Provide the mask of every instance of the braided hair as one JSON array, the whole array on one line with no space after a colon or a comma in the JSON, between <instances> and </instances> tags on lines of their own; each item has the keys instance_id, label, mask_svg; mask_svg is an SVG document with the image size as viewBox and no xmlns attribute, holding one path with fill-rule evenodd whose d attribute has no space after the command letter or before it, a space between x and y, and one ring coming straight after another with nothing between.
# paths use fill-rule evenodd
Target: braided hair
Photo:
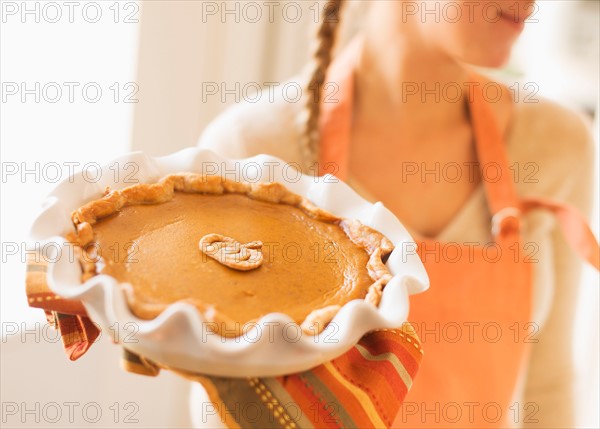
<instances>
[{"instance_id":1,"label":"braided hair","mask_svg":"<svg viewBox=\"0 0 600 429\"><path fill-rule=\"evenodd\" d=\"M318 128L323 87L325 81L327 70L332 60L332 54L340 21L340 12L345 0L327 0L321 15L321 21L318 26L316 37L317 41L311 57L314 64L306 90L305 103L302 114L303 127L300 144L304 164L304 168L310 171L318 160L319 136Z\"/></svg>"}]
</instances>

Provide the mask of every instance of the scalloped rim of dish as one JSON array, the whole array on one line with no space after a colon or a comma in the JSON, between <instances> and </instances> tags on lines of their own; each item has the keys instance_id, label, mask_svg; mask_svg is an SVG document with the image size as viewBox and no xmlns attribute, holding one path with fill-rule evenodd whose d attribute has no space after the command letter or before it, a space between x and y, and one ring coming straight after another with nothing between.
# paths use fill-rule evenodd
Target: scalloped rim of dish
<instances>
[{"instance_id":1,"label":"scalloped rim of dish","mask_svg":"<svg viewBox=\"0 0 600 429\"><path fill-rule=\"evenodd\" d=\"M228 159L206 149L189 148L164 157L151 157L137 151L102 165L99 181L91 183L79 172L60 182L44 201L41 211L33 222L31 237L42 245L54 243L55 254L48 254L48 285L53 292L63 297L82 301L91 319L128 349L163 366L218 376L273 376L305 370L337 357L349 349L366 333L374 329L399 328L408 317L409 295L425 291L429 285L427 274L416 252L416 243L397 218L380 203L370 204L347 185L332 175L316 177L295 173L285 161L267 154L241 159ZM202 315L191 304L173 303L154 320L142 320L134 316L128 306L124 290L114 278L106 275L98 275L81 284L79 261L71 255L64 235L72 229L71 212L102 194L105 188L121 189L134 183L124 181L134 166L138 183L152 183L169 174L185 171L206 174L208 168L214 174L231 177L232 172L245 176L239 180L283 183L291 191L309 199L318 206L338 216L356 219L382 233L393 242L395 247L386 264L393 276L384 289L379 307L375 308L360 299L346 303L322 332L315 336L303 334L298 324L285 314L273 313L264 316L238 338L226 338L212 332L204 322Z\"/></svg>"}]
</instances>

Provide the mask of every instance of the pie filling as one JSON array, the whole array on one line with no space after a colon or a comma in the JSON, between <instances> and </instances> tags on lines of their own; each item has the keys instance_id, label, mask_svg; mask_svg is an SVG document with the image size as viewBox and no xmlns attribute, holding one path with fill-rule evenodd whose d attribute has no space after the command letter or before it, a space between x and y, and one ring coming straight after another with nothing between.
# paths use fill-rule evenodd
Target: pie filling
<instances>
[{"instance_id":1,"label":"pie filling","mask_svg":"<svg viewBox=\"0 0 600 429\"><path fill-rule=\"evenodd\" d=\"M210 328L224 336L238 336L260 317L273 312L288 314L308 334L318 334L344 304L354 299L363 298L377 306L383 288L391 276L383 262L394 247L383 235L357 222L336 217L314 206L309 201L290 192L280 184L247 184L189 174L167 176L155 185L138 185L119 191L108 192L102 199L90 202L72 214L77 231L71 238L80 245L84 280L96 274L107 274L127 285L128 304L136 316L143 319L153 319L170 304L182 301L194 304L211 324Z\"/></svg>"}]
</instances>

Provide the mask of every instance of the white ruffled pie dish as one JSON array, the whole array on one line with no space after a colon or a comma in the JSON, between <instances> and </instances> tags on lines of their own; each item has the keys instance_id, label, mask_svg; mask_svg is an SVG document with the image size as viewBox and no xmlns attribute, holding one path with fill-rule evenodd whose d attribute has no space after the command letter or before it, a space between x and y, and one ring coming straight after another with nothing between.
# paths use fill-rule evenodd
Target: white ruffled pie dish
<instances>
[{"instance_id":1,"label":"white ruffled pie dish","mask_svg":"<svg viewBox=\"0 0 600 429\"><path fill-rule=\"evenodd\" d=\"M407 319L409 307L409 295L426 291L430 282L416 251L416 244L397 218L380 203L372 204L362 198L348 186L333 176L314 177L298 174L290 164L272 156L260 155L245 159L227 159L207 150L191 148L163 157L150 157L140 153L129 154L105 165L98 175L77 173L61 182L47 198L34 222L31 232L32 239L40 243L49 262L48 281L51 291L65 298L82 301L90 317L108 335L130 350L164 366L212 375L237 377L250 376L274 376L306 370L341 355L353 346L366 333L375 329L400 327ZM230 179L254 182L280 182L293 192L305 197L320 207L342 217L356 219L384 234L394 243L395 248L386 263L393 277L384 288L380 306L376 308L360 299L351 301L343 306L328 326L317 336L306 335L289 316L272 312L250 326L241 337L225 338L211 331L200 313L190 304L174 303L153 320L143 320L134 316L128 306L124 289L112 276L98 275L81 284L81 266L64 236L72 229L71 212L89 201L100 198L106 188L119 189L138 183L154 183L166 175L187 172L224 176Z\"/></svg>"}]
</instances>

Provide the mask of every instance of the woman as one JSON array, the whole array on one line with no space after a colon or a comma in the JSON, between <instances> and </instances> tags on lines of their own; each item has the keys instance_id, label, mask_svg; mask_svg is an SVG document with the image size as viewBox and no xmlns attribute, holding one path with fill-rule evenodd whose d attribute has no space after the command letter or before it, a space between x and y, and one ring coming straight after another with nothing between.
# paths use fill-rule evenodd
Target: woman
<instances>
[{"instance_id":1,"label":"woman","mask_svg":"<svg viewBox=\"0 0 600 429\"><path fill-rule=\"evenodd\" d=\"M212 123L202 136L200 145L231 157L245 157L265 152L302 165L308 172L335 173L368 199L382 201L412 233L431 280L431 290L412 299L410 318L420 336L426 353L422 369L394 425L400 427L500 427L513 426L574 427L572 334L580 261L566 242L558 220L577 216L547 200L566 202L586 214L590 210L594 146L587 127L578 115L545 100L529 104L514 92L473 72L472 66L499 67L507 62L513 45L534 9L533 1L423 2L391 1L369 2L365 25L357 37L329 65L343 0L328 1L327 12L319 28L314 71L307 81L308 94L306 107L280 100L235 106Z\"/></svg>"}]
</instances>

